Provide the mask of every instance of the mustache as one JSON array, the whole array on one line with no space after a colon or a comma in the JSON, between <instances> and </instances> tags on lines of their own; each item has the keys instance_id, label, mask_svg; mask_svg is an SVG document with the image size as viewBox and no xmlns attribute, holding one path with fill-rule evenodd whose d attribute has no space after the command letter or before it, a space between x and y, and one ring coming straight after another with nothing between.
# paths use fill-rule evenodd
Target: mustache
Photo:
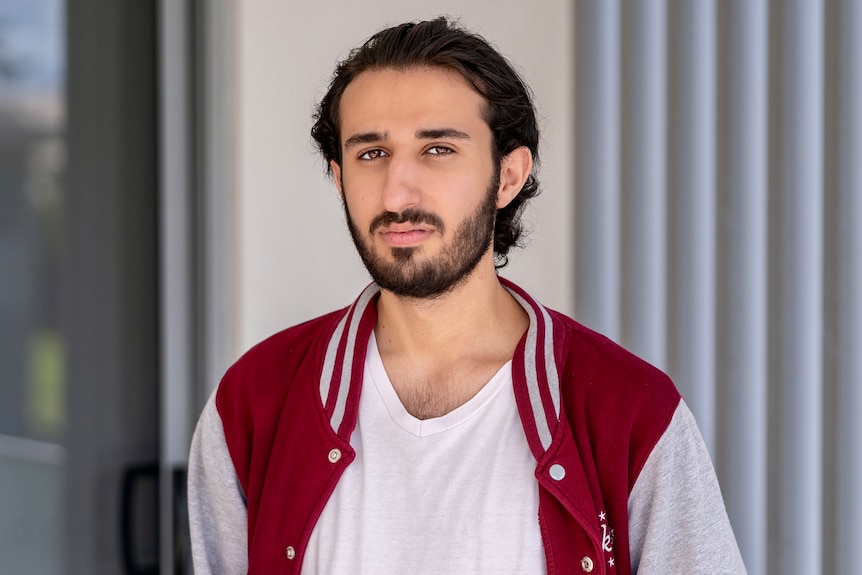
<instances>
[{"instance_id":1,"label":"mustache","mask_svg":"<svg viewBox=\"0 0 862 575\"><path fill-rule=\"evenodd\" d=\"M411 223L412 224L428 224L436 228L442 233L444 228L443 222L441 218L433 213L418 209L410 208L398 213L387 211L380 214L373 219L368 229L372 234L381 227L393 224Z\"/></svg>"}]
</instances>

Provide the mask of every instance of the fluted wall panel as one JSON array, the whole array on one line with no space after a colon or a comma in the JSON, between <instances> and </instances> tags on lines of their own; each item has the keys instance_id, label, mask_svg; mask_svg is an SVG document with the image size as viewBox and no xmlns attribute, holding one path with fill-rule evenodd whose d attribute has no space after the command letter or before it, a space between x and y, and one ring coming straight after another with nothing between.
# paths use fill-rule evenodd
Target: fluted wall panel
<instances>
[{"instance_id":1,"label":"fluted wall panel","mask_svg":"<svg viewBox=\"0 0 862 575\"><path fill-rule=\"evenodd\" d=\"M859 571L858 551L862 543L862 320L862 4L849 0L767 0L610 2L580 0L576 2L576 279L577 319L607 334L671 374L695 414L715 462L730 516L749 573L849 573Z\"/></svg>"}]
</instances>

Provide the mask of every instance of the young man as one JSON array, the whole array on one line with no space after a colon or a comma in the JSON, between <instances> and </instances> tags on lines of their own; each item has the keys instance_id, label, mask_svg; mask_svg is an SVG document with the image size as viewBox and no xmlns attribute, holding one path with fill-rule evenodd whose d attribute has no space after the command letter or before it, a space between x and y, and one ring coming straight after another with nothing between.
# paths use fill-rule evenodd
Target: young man
<instances>
[{"instance_id":1,"label":"young man","mask_svg":"<svg viewBox=\"0 0 862 575\"><path fill-rule=\"evenodd\" d=\"M351 306L278 333L250 350L228 371L200 418L189 461L189 501L195 564L197 573L640 573L744 573L711 463L691 414L666 376L601 336L548 309L495 272L521 234L520 212L539 187L533 173L539 137L530 93L505 59L482 39L442 19L383 29L341 63L319 107L312 133L332 172L356 248L374 280Z\"/></svg>"}]
</instances>

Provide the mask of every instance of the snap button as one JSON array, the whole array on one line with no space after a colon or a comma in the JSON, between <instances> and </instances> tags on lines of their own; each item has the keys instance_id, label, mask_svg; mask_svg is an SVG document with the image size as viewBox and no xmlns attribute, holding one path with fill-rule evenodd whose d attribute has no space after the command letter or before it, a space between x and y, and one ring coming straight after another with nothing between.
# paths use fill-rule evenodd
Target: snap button
<instances>
[{"instance_id":1,"label":"snap button","mask_svg":"<svg viewBox=\"0 0 862 575\"><path fill-rule=\"evenodd\" d=\"M562 480L565 476L566 472L563 466L559 464L555 464L550 467L549 472L551 478L557 481Z\"/></svg>"},{"instance_id":2,"label":"snap button","mask_svg":"<svg viewBox=\"0 0 862 575\"><path fill-rule=\"evenodd\" d=\"M583 571L588 573L592 572L594 566L593 562L591 558L586 556L581 559L581 566Z\"/></svg>"},{"instance_id":3,"label":"snap button","mask_svg":"<svg viewBox=\"0 0 862 575\"><path fill-rule=\"evenodd\" d=\"M340 460L342 455L341 450L337 448L334 448L329 451L328 455L328 459L331 463L335 463Z\"/></svg>"},{"instance_id":4,"label":"snap button","mask_svg":"<svg viewBox=\"0 0 862 575\"><path fill-rule=\"evenodd\" d=\"M288 546L285 553L288 560L293 560L295 557L295 551L294 547L290 546Z\"/></svg>"}]
</instances>

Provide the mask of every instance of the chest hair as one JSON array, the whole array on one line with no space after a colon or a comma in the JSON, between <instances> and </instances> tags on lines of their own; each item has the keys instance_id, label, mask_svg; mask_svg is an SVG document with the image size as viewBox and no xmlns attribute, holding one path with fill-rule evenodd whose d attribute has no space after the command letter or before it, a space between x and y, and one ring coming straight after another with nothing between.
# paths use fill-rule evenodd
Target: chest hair
<instances>
[{"instance_id":1,"label":"chest hair","mask_svg":"<svg viewBox=\"0 0 862 575\"><path fill-rule=\"evenodd\" d=\"M502 364L492 364L469 370L449 370L420 378L413 374L390 374L390 379L397 394L406 411L418 419L423 420L440 417L449 413L472 399L499 370Z\"/></svg>"}]
</instances>

